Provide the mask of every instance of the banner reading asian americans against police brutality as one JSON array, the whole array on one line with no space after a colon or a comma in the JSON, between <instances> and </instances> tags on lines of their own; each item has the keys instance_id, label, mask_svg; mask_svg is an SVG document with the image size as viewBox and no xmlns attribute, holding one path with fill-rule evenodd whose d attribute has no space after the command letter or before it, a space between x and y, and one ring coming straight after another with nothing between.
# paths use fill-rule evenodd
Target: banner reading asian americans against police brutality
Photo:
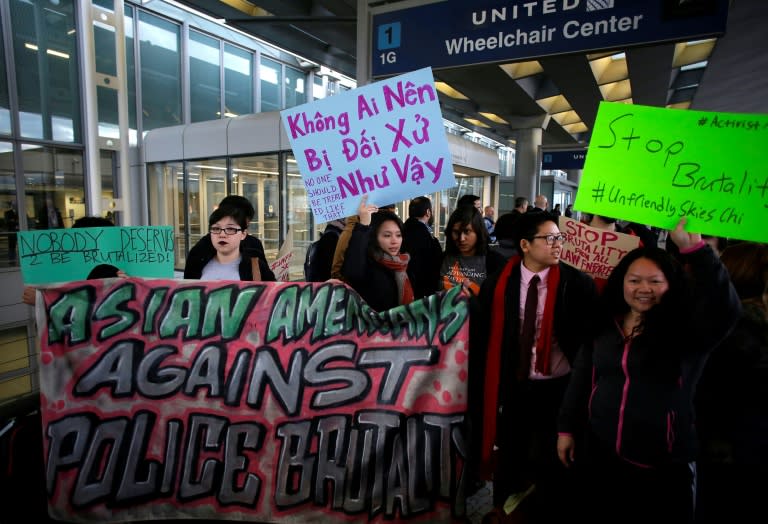
<instances>
[{"instance_id":1,"label":"banner reading asian americans against police brutality","mask_svg":"<svg viewBox=\"0 0 768 524\"><path fill-rule=\"evenodd\" d=\"M286 522L320 522L339 517L347 522L390 519L441 522L463 514L465 440L462 431L466 405L468 307L458 288L381 313L374 313L350 287L329 284L173 281L165 280L115 279L72 283L44 290L37 311L41 345L40 369L47 496L52 517L91 523L166 518L207 518Z\"/></svg>"}]
</instances>

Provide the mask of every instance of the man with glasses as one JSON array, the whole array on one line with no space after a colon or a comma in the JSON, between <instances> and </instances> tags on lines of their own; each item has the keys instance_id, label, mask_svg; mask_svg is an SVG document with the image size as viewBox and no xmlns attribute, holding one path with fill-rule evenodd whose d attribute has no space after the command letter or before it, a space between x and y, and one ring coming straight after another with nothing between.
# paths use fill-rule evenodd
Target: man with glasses
<instances>
[{"instance_id":1,"label":"man with glasses","mask_svg":"<svg viewBox=\"0 0 768 524\"><path fill-rule=\"evenodd\" d=\"M566 237L559 231L556 218L547 212L521 214L515 229L515 245L522 255L512 257L501 271L488 277L482 285L471 321L469 404L472 433L471 459L477 464L480 474L493 474L494 503L498 508L508 501L520 503L519 510L539 522L554 522L567 516L572 503L576 503L575 486L554 452L557 440L556 421L559 408L577 351L590 334L590 317L596 305L596 292L591 277L559 260Z\"/></svg>"},{"instance_id":2,"label":"man with glasses","mask_svg":"<svg viewBox=\"0 0 768 524\"><path fill-rule=\"evenodd\" d=\"M256 213L252 205L245 197L237 195L228 195L217 205L217 211L221 208L231 208L231 215L242 216L243 222L240 231L233 231L238 224L223 229L211 222L211 228L208 234L201 238L190 251L187 257L184 272L184 279L200 279L204 268L217 254L217 249L213 242L212 236L216 236L216 241L226 245L233 237L243 236L239 246L239 252L243 255L243 259L247 258L248 267L239 272L241 276L244 271L250 273L251 279L238 278L243 280L266 281L276 281L275 276L267 261L262 243L257 237L248 234L248 224Z\"/></svg>"}]
</instances>

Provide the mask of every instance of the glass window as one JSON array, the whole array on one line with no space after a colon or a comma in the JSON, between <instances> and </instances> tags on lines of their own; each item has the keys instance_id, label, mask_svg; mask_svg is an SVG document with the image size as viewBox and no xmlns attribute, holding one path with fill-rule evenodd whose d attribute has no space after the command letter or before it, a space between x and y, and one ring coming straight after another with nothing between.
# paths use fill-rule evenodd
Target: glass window
<instances>
[{"instance_id":1,"label":"glass window","mask_svg":"<svg viewBox=\"0 0 768 524\"><path fill-rule=\"evenodd\" d=\"M10 103L9 93L6 78L6 66L4 58L0 60L0 134L11 134L12 130L11 124ZM3 39L2 36L2 26L0 23L0 58L5 56Z\"/></svg>"},{"instance_id":2,"label":"glass window","mask_svg":"<svg viewBox=\"0 0 768 524\"><path fill-rule=\"evenodd\" d=\"M126 40L125 44L126 60L128 97L129 131L130 145L137 145L138 130L137 117L136 78L135 53L134 44L134 30L133 9L126 4L124 11L125 21L125 36Z\"/></svg>"},{"instance_id":3,"label":"glass window","mask_svg":"<svg viewBox=\"0 0 768 524\"><path fill-rule=\"evenodd\" d=\"M188 182L189 232L190 248L196 244L203 235L207 234L209 225L208 218L213 211L218 207L218 203L226 196L226 159L208 159L204 160L196 160L187 162Z\"/></svg>"},{"instance_id":4,"label":"glass window","mask_svg":"<svg viewBox=\"0 0 768 524\"><path fill-rule=\"evenodd\" d=\"M145 131L160 127L182 124L180 45L180 27L175 24L144 12L139 11L139 28L143 127Z\"/></svg>"},{"instance_id":5,"label":"glass window","mask_svg":"<svg viewBox=\"0 0 768 524\"><path fill-rule=\"evenodd\" d=\"M32 392L33 383L32 378L32 369L36 363L31 357L26 326L21 326L0 331L0 402Z\"/></svg>"},{"instance_id":6,"label":"glass window","mask_svg":"<svg viewBox=\"0 0 768 524\"><path fill-rule=\"evenodd\" d=\"M183 269L186 259L186 221L184 217L184 184L183 165L179 162L147 164L149 212L149 224L154 225L172 225L174 231L175 269Z\"/></svg>"},{"instance_id":7,"label":"glass window","mask_svg":"<svg viewBox=\"0 0 768 524\"><path fill-rule=\"evenodd\" d=\"M291 68L292 67L286 67L285 84L285 108L293 107L307 102L306 75L303 71Z\"/></svg>"},{"instance_id":8,"label":"glass window","mask_svg":"<svg viewBox=\"0 0 768 524\"><path fill-rule=\"evenodd\" d=\"M436 216L435 236L443 243L445 237L443 229L451 214L456 208L456 204L459 198L466 194L474 194L482 197L483 193L483 177L474 177L457 175L455 186L439 193L439 201L434 200L433 201L433 206ZM439 209L435 205L439 202ZM436 224L440 224L439 228Z\"/></svg>"},{"instance_id":9,"label":"glass window","mask_svg":"<svg viewBox=\"0 0 768 524\"><path fill-rule=\"evenodd\" d=\"M249 233L258 237L263 243L269 262L274 261L279 250L280 234L280 219L281 215L278 167L278 158L276 154L249 157L244 157L232 159L232 193L246 197L254 205L255 215L249 226Z\"/></svg>"},{"instance_id":10,"label":"glass window","mask_svg":"<svg viewBox=\"0 0 768 524\"><path fill-rule=\"evenodd\" d=\"M13 40L20 114L20 127L22 136L66 142L81 142L78 69L76 31L73 0L60 0L54 8L43 2L32 3L24 0L11 0L11 21L13 28Z\"/></svg>"},{"instance_id":11,"label":"glass window","mask_svg":"<svg viewBox=\"0 0 768 524\"><path fill-rule=\"evenodd\" d=\"M17 266L17 233L19 226L18 203L16 197L16 192L12 143L0 142L0 200L3 212L0 239L0 267Z\"/></svg>"},{"instance_id":12,"label":"glass window","mask_svg":"<svg viewBox=\"0 0 768 524\"><path fill-rule=\"evenodd\" d=\"M84 191L83 161L81 152L59 148L43 147L36 145L22 144L22 152L25 192L24 196L28 218L29 229L52 229L70 227L75 220L86 215Z\"/></svg>"},{"instance_id":13,"label":"glass window","mask_svg":"<svg viewBox=\"0 0 768 524\"><path fill-rule=\"evenodd\" d=\"M262 57L259 72L261 95L261 112L276 111L281 110L280 93L280 87L282 84L282 68L281 64L268 58Z\"/></svg>"},{"instance_id":14,"label":"glass window","mask_svg":"<svg viewBox=\"0 0 768 524\"><path fill-rule=\"evenodd\" d=\"M253 92L252 73L253 59L251 53L228 44L224 45L224 69L225 77L224 81L225 111L225 116L230 117L253 113Z\"/></svg>"},{"instance_id":15,"label":"glass window","mask_svg":"<svg viewBox=\"0 0 768 524\"><path fill-rule=\"evenodd\" d=\"M289 280L304 281L303 263L306 255L306 250L310 242L319 237L311 232L315 227L314 220L310 209L305 186L299 172L298 165L293 155L289 154L287 160L287 190L288 196L287 207L288 233L292 238L294 249L290 264L289 275Z\"/></svg>"},{"instance_id":16,"label":"glass window","mask_svg":"<svg viewBox=\"0 0 768 524\"><path fill-rule=\"evenodd\" d=\"M322 99L326 97L326 88L325 81L324 77L318 75L314 75L313 88L313 100Z\"/></svg>"},{"instance_id":17,"label":"glass window","mask_svg":"<svg viewBox=\"0 0 768 524\"><path fill-rule=\"evenodd\" d=\"M189 51L191 122L215 120L222 117L221 112L220 52L219 40L207 36L191 30L189 36Z\"/></svg>"}]
</instances>

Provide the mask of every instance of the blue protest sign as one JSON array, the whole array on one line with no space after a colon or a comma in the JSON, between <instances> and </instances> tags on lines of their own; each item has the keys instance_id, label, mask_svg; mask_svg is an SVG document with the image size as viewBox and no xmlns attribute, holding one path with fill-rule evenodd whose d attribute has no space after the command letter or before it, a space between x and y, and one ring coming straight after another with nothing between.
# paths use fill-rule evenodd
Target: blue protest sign
<instances>
[{"instance_id":1,"label":"blue protest sign","mask_svg":"<svg viewBox=\"0 0 768 524\"><path fill-rule=\"evenodd\" d=\"M451 158L431 69L424 69L364 86L345 93L281 111L281 116L306 188L310 206L317 222L321 223L356 214L362 196L368 194L368 203L382 205L441 190L456 185Z\"/></svg>"}]
</instances>

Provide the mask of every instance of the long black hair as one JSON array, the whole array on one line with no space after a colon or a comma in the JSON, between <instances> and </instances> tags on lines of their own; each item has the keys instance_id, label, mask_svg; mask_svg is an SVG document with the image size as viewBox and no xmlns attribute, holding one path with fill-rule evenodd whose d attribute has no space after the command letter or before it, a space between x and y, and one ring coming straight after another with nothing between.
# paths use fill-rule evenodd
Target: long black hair
<instances>
[{"instance_id":1,"label":"long black hair","mask_svg":"<svg viewBox=\"0 0 768 524\"><path fill-rule=\"evenodd\" d=\"M400 231L402 237L404 230L404 225L399 216L392 212L379 210L371 215L371 226L368 241L367 254L373 258L376 253L380 253L382 250L378 243L378 233L384 223L388 221L392 221L396 223ZM401 244L401 253L403 252Z\"/></svg>"},{"instance_id":2,"label":"long black hair","mask_svg":"<svg viewBox=\"0 0 768 524\"><path fill-rule=\"evenodd\" d=\"M470 226L476 234L477 240L475 250L475 255L486 255L488 250L489 236L480 212L475 207L465 206L461 206L454 210L450 216L445 228L445 255L459 255L460 253L452 234L453 227L457 224L464 226Z\"/></svg>"},{"instance_id":3,"label":"long black hair","mask_svg":"<svg viewBox=\"0 0 768 524\"><path fill-rule=\"evenodd\" d=\"M689 314L692 308L692 290L691 283L680 263L666 251L655 246L647 246L634 249L624 256L611 273L601 296L601 323L611 325L629 312L630 308L624 297L624 279L632 263L641 258L651 261L663 272L669 287L658 303L645 313L641 326L643 331L637 336L646 337L655 341L674 339L682 340L686 335L680 332L681 318Z\"/></svg>"}]
</instances>

